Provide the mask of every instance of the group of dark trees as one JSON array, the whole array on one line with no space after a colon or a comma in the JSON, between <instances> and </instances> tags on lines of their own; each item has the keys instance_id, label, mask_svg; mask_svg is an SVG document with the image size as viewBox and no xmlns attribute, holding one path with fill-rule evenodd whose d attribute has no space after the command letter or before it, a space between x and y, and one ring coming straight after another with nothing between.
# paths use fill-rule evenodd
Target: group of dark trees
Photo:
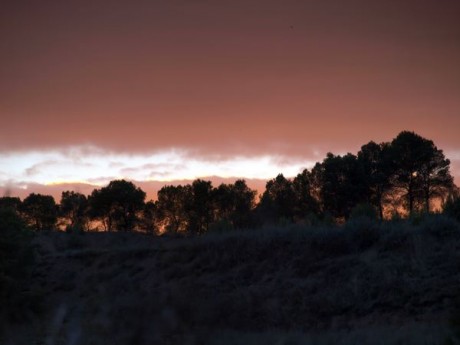
<instances>
[{"instance_id":1,"label":"group of dark trees","mask_svg":"<svg viewBox=\"0 0 460 345\"><path fill-rule=\"evenodd\" d=\"M98 227L108 231L120 231L143 230L152 232L165 231L174 233L185 232L198 234L206 232L211 226L224 225L233 228L241 228L255 225L253 219L256 192L248 187L244 180L238 180L232 184L222 184L215 189L210 182L198 179L191 184L175 186L165 186L158 193L158 201L145 201L146 193L129 181L121 180L113 180L105 187L94 190L88 197L82 194L71 191L63 191L59 205L51 196L32 193L22 201L15 197L6 197L0 198L0 209L9 209L14 211L24 219L32 229L39 231L65 227L69 230L81 230L85 231Z\"/></svg>"},{"instance_id":2,"label":"group of dark trees","mask_svg":"<svg viewBox=\"0 0 460 345\"><path fill-rule=\"evenodd\" d=\"M342 156L329 153L322 163L317 163L311 170L305 170L291 181L280 175L267 183L265 191L258 207L267 210L273 219L285 218L290 221L300 221L310 214L321 216L329 215L336 220L343 221L349 218L353 209L360 205L368 205L374 209L380 219L389 218L392 214L409 215L422 212L430 213L436 206L441 206L458 197L458 191L449 170L450 162L431 140L426 139L412 132L403 131L393 141L379 144L372 141L362 146L357 155L349 153Z\"/></svg>"},{"instance_id":3,"label":"group of dark trees","mask_svg":"<svg viewBox=\"0 0 460 345\"><path fill-rule=\"evenodd\" d=\"M449 170L450 162L431 140L426 139L412 132L403 131L393 141L379 144L372 141L363 146L356 156L350 153L342 156L328 153L325 159L310 170L306 169L291 180L281 174L267 182L265 190L257 204L255 191L250 189L244 180L238 180L232 184L222 184L214 188L210 182L198 179L187 185L168 185L159 190L156 201L145 201L146 193L132 183L124 180L111 181L108 186L95 190L88 196L71 191L63 192L58 206L50 195L31 194L22 201L18 198L6 197L0 198L0 208L7 207L14 210L35 230L55 229L60 225L69 229L88 230L99 226L108 231L120 231L143 230L153 232L162 232L200 234L215 228L250 228L266 223L291 222L309 222L313 219L327 218L340 222L346 221L358 205L368 205L380 219L388 218L393 213L405 215L422 212L431 212L436 205L440 206L449 201L451 210L459 196Z\"/></svg>"}]
</instances>

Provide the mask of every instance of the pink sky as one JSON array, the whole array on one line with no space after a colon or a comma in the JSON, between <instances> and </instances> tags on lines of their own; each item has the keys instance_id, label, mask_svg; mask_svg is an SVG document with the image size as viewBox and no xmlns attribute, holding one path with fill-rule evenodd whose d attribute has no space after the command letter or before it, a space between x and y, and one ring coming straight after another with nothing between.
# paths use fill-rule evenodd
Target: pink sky
<instances>
[{"instance_id":1,"label":"pink sky","mask_svg":"<svg viewBox=\"0 0 460 345\"><path fill-rule=\"evenodd\" d=\"M97 151L123 155L144 155L179 150L185 153L183 158L208 162L233 161L241 166L239 177L252 177L250 165L241 163L241 159L271 156L285 163L267 167L273 176L287 168L286 162L309 164L322 159L328 151L336 153L355 152L367 141L389 141L403 130L412 130L434 141L452 161L452 170L458 184L460 173L460 31L460 5L458 1L437 0L379 1L358 0L294 1L137 1L77 0L55 1L10 1L2 6L0 19L0 154L27 158L27 153L36 152L45 156L52 151L80 147L92 148L78 151L82 162ZM32 174L15 175L5 163L0 169L0 188L14 190L21 182L40 192L44 182ZM42 176L47 174L45 157L42 165ZM203 176L215 175L210 171L202 171ZM107 170L106 176L121 175Z\"/></svg>"}]
</instances>

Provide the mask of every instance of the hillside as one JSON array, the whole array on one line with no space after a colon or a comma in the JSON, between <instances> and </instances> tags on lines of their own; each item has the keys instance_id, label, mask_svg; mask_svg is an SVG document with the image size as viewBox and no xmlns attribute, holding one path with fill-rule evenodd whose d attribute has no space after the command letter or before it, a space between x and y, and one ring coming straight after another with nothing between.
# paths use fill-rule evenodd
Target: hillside
<instances>
[{"instance_id":1,"label":"hillside","mask_svg":"<svg viewBox=\"0 0 460 345\"><path fill-rule=\"evenodd\" d=\"M38 316L11 326L7 331L5 344L277 344L456 344L454 329L449 321L457 312L456 301L460 293L460 225L451 219L433 216L418 222L401 221L378 224L366 219L355 220L341 228L293 226L223 234L210 234L197 238L156 237L130 233L87 233L80 235L61 233L44 233L36 236L34 242L37 258L33 271L30 289L42 297L42 310Z\"/></svg>"}]
</instances>

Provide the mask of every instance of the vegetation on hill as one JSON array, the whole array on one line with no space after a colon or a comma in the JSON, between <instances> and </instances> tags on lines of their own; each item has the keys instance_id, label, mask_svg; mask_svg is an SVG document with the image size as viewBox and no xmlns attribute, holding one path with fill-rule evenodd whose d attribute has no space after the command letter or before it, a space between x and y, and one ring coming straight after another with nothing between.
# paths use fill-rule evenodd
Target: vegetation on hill
<instances>
[{"instance_id":1,"label":"vegetation on hill","mask_svg":"<svg viewBox=\"0 0 460 345\"><path fill-rule=\"evenodd\" d=\"M150 236L138 233L41 233L33 240L38 255L30 288L42 292L46 309L36 322L18 332L8 333L14 344L105 344L109 339L112 344L259 344L374 344L378 341L383 344L455 344L460 340L456 335L459 310L455 301L460 295L460 224L453 219L439 214L382 223L361 215L340 226L312 226L298 225L208 234L204 236L176 238Z\"/></svg>"},{"instance_id":2,"label":"vegetation on hill","mask_svg":"<svg viewBox=\"0 0 460 345\"><path fill-rule=\"evenodd\" d=\"M13 207L0 207L0 315L0 333L4 324L8 322L22 322L28 318L29 314L37 305L37 300L30 293L28 284L30 284L30 275L33 263L33 253L31 245L32 233L26 226Z\"/></svg>"}]
</instances>

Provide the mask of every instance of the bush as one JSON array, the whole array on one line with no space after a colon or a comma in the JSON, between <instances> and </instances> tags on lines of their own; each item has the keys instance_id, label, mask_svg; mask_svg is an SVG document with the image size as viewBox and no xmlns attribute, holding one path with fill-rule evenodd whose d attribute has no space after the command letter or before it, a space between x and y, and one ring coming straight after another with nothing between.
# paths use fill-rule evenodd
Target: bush
<instances>
[{"instance_id":1,"label":"bush","mask_svg":"<svg viewBox=\"0 0 460 345\"><path fill-rule=\"evenodd\" d=\"M66 226L65 231L70 234L80 234L84 233L84 228L82 224L76 223L78 224L72 225L70 225L70 224Z\"/></svg>"},{"instance_id":2,"label":"bush","mask_svg":"<svg viewBox=\"0 0 460 345\"><path fill-rule=\"evenodd\" d=\"M361 217L352 219L347 222L344 227L344 230L351 240L352 246L359 251L367 249L372 246L379 241L380 237L380 230L379 225L377 221L367 217Z\"/></svg>"},{"instance_id":3,"label":"bush","mask_svg":"<svg viewBox=\"0 0 460 345\"><path fill-rule=\"evenodd\" d=\"M309 234L311 246L311 250L322 252L330 256L339 256L348 254L352 252L352 245L349 238L346 235L342 229L334 227L326 227L322 228L316 228L311 232Z\"/></svg>"},{"instance_id":4,"label":"bush","mask_svg":"<svg viewBox=\"0 0 460 345\"><path fill-rule=\"evenodd\" d=\"M74 233L70 233L67 238L66 245L66 249L75 250L81 249L85 247L84 234L83 232L80 233L76 232Z\"/></svg>"},{"instance_id":5,"label":"bush","mask_svg":"<svg viewBox=\"0 0 460 345\"><path fill-rule=\"evenodd\" d=\"M208 232L211 233L223 233L228 232L234 230L234 228L231 222L226 219L222 219L218 221L213 223L209 226Z\"/></svg>"},{"instance_id":6,"label":"bush","mask_svg":"<svg viewBox=\"0 0 460 345\"><path fill-rule=\"evenodd\" d=\"M454 297L450 302L450 306L449 325L451 330L452 336L447 338L443 344L458 344L460 341L460 291L457 291Z\"/></svg>"},{"instance_id":7,"label":"bush","mask_svg":"<svg viewBox=\"0 0 460 345\"><path fill-rule=\"evenodd\" d=\"M381 233L380 244L380 249L383 251L404 251L407 247L410 239L414 233L414 228L409 224L400 220L397 221L393 220L388 222L383 223L380 228Z\"/></svg>"},{"instance_id":8,"label":"bush","mask_svg":"<svg viewBox=\"0 0 460 345\"><path fill-rule=\"evenodd\" d=\"M419 226L423 223L424 223L426 219L431 215L427 213L420 211L414 211L409 217L408 219L411 224L415 226Z\"/></svg>"},{"instance_id":9,"label":"bush","mask_svg":"<svg viewBox=\"0 0 460 345\"><path fill-rule=\"evenodd\" d=\"M350 219L365 218L371 219L372 220L376 220L378 219L378 215L377 211L374 206L373 206L369 204L357 204L352 210L350 215Z\"/></svg>"},{"instance_id":10,"label":"bush","mask_svg":"<svg viewBox=\"0 0 460 345\"><path fill-rule=\"evenodd\" d=\"M457 220L458 221L460 221L460 198L457 198L457 199L447 202L444 208L444 214L445 214Z\"/></svg>"},{"instance_id":11,"label":"bush","mask_svg":"<svg viewBox=\"0 0 460 345\"><path fill-rule=\"evenodd\" d=\"M29 294L25 291L27 279L29 276L31 265L33 262L33 253L30 243L32 235L22 220L13 209L0 209L0 306L0 320L4 320L17 321L22 319L26 310L30 305L28 299Z\"/></svg>"},{"instance_id":12,"label":"bush","mask_svg":"<svg viewBox=\"0 0 460 345\"><path fill-rule=\"evenodd\" d=\"M426 216L423 220L419 225L422 231L427 233L434 237L439 238L446 238L460 234L459 223L453 219L439 214Z\"/></svg>"}]
</instances>

